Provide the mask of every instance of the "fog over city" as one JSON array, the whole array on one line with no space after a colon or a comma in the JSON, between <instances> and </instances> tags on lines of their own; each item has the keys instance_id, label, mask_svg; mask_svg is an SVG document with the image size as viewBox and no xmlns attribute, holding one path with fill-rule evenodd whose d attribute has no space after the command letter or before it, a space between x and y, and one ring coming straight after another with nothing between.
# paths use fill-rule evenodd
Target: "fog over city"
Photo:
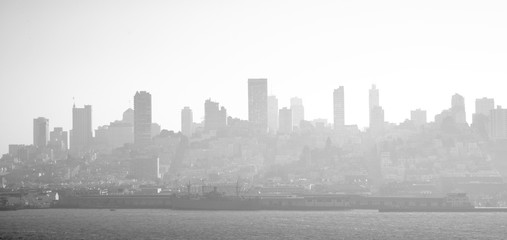
<instances>
[{"instance_id":1,"label":"fog over city","mask_svg":"<svg viewBox=\"0 0 507 240\"><path fill-rule=\"evenodd\" d=\"M73 103L93 105L93 128L104 125L118 118L124 109L132 106L132 94L141 89L153 93L153 120L165 129L179 131L179 110L185 106L193 107L196 120L204 117L204 99L212 98L226 107L230 116L247 119L246 78L269 78L269 94L278 96L281 106L289 106L290 97L302 97L305 107L305 115L308 119L325 118L332 122L332 90L340 86L346 86L346 123L368 127L368 88L375 83L381 90L381 99L387 121L399 123L409 118L410 110L418 108L427 110L429 119L450 106L449 96L457 92L465 97L469 123L475 98L494 97L498 104L507 105L503 88L505 80L507 25L506 4L502 1L428 1L420 2L394 1L318 1L309 3L305 1L153 1L143 2L93 1L79 2L57 1L2 1L0 9L0 75L1 83L0 102L3 113L0 122L0 150L5 153L9 143L27 144L31 142L31 119L41 116L49 118L52 126L71 127L70 109Z\"/></svg>"},{"instance_id":2,"label":"fog over city","mask_svg":"<svg viewBox=\"0 0 507 240\"><path fill-rule=\"evenodd\" d=\"M0 239L424 239L503 239L507 234L503 226L507 220L507 6L504 1L298 1L112 1L8 1L0 1L0 216Z\"/></svg>"}]
</instances>

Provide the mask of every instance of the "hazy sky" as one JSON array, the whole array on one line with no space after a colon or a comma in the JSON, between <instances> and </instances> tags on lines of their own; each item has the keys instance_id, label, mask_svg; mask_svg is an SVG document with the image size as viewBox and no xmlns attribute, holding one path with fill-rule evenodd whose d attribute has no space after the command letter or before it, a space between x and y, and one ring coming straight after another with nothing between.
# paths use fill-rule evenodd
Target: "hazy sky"
<instances>
[{"instance_id":1,"label":"hazy sky","mask_svg":"<svg viewBox=\"0 0 507 240\"><path fill-rule=\"evenodd\" d=\"M410 110L420 108L428 110L428 119L451 105L451 95L457 92L465 96L467 114L470 121L476 97L494 97L497 105L507 105L507 5L505 1L405 1L295 1L189 1L27 1L1 0L0 5L0 153L6 152L8 143L32 144L33 118L42 116L50 119L50 127L60 126L68 130L71 126L71 110L74 96L77 105L89 104L93 106L93 128L121 118L122 111L132 106L135 90L151 91L153 98L153 120L167 129L180 130L180 110L185 106L192 107L195 121L203 118L204 99L211 98L226 107L229 115L247 119L247 78L267 77L269 93L278 96L280 107L288 106L290 97L302 96L307 119L326 118L332 121L332 96L334 88L345 85L346 124L368 125L368 89L374 82L380 90L380 103L384 107L387 122L400 122L409 117Z\"/></svg>"}]
</instances>

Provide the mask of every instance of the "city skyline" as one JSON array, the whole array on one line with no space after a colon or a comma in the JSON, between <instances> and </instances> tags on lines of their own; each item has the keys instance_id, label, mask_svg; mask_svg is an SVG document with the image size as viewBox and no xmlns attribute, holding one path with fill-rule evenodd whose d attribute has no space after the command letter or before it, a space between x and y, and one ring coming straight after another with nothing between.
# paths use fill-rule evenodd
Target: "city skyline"
<instances>
[{"instance_id":1,"label":"city skyline","mask_svg":"<svg viewBox=\"0 0 507 240\"><path fill-rule=\"evenodd\" d=\"M499 106L507 102L504 92L507 60L501 56L507 55L506 16L499 7L450 1L430 1L421 6L416 3L369 2L370 8L365 8L364 4L325 2L308 9L303 2L279 3L257 1L239 5L231 2L226 9L210 3L202 3L198 9L189 4L164 3L156 6L123 2L123 10L117 13L114 2L104 2L101 9L89 3L67 3L62 11L50 3L2 1L0 27L5 37L0 40L0 78L2 82L0 101L2 111L0 149L4 153L8 143L31 143L32 118L43 117L50 119L51 126L60 126L67 130L72 129L68 110L73 104L93 106L93 129L120 118L124 110L133 106L132 93L143 89L153 94L153 121L161 124L164 129L180 129L179 111L185 106L191 106L196 121L202 120L204 111L202 102L210 97L224 105L232 116L247 120L248 111L242 98L246 93L243 79L261 77L270 79L268 95L277 95L280 107L289 106L290 97L298 96L304 100L306 119L325 118L331 122L333 117L331 97L327 90L346 85L347 102L362 111L346 106L346 124L356 123L362 128L368 126L368 88L375 83L381 90L385 119L390 122L400 122L410 117L410 111L419 108L426 110L429 120L448 106L449 96L458 93L465 97L467 112L471 110L476 98L493 97ZM82 23L91 15L95 16L92 22ZM467 113L467 121L471 122L471 115ZM181 17L185 21L173 21ZM282 35L278 29L286 29Z\"/></svg>"},{"instance_id":2,"label":"city skyline","mask_svg":"<svg viewBox=\"0 0 507 240\"><path fill-rule=\"evenodd\" d=\"M463 119L470 127L477 114L478 115L490 116L488 111L495 110L503 105L495 103L494 98L486 97L478 98L474 100L475 104L473 109L466 110L466 105L464 105L466 98L456 92L450 98L450 105L446 108L442 109L441 113L434 116L427 116L427 112L425 109L415 108L408 113L406 120L412 120L416 126L437 121L441 115L449 111L457 111L454 116L457 123L462 124ZM191 119L187 126L191 129L186 131L193 131L194 126L201 124L204 126L204 130L218 130L220 125L227 126L226 118L237 116L227 114L225 106L208 98L205 102L205 109L202 121L194 121L192 107L186 106L181 109L178 116L180 121L180 128L172 129L161 128L171 131L183 133L183 119ZM91 127L93 120L92 105L86 105L82 108L76 108L75 103L73 106L73 125L84 134L91 131L92 137L97 137L93 132L100 131L104 125L101 125L96 128ZM151 135L153 138L153 128L155 124L160 133L160 124L151 121L152 109L152 104L151 100L152 96L150 92L140 90L135 92L134 99L134 104L138 98L139 102L144 115L138 118L150 125L144 129L146 133L142 135ZM378 129L379 124L389 123L400 124L404 122L390 122L384 119L385 110L380 103L380 90L374 83L368 91L368 98L370 115L369 120L370 124L373 119L379 118L375 124ZM33 138L33 145L37 146L36 141L39 137L38 122L43 121L45 125L44 129L47 140L45 144L49 144L49 130L53 128L60 131L67 130L70 134L70 138L68 142L72 153L72 146L77 143L72 143L72 129L64 129L60 126L49 125L50 119L42 117L33 118L33 126L32 130ZM298 97L291 97L288 106L279 106L276 95L270 95L265 97L268 104L270 98L275 98L280 113L290 110L292 125L289 131L286 126L280 133L288 133L299 127L294 123L294 114L291 107L298 106L303 106L303 99ZM133 143L135 143L135 105L126 109L123 113L121 120L112 120L109 129L123 123L133 124L132 129L134 138ZM347 105L347 98L344 93L344 86L340 86L332 91L332 96L333 106L337 100L341 104ZM87 136L82 136L78 144L81 148L92 143L91 137ZM310 122L316 120L327 120L330 128L337 129L337 125L325 118L303 119ZM208 104L211 117L212 116L213 127L207 127L206 114ZM335 105L332 110L334 114L340 118L345 118L346 115L342 113L335 113L336 107ZM374 126L365 126L359 130L365 130L369 129L376 131ZM151 140L145 137L141 145L147 145ZM183 111L189 111L190 116L183 117ZM262 79L266 85L269 86L269 79ZM287 117L279 120L280 124L287 121ZM269 103L265 114L270 115ZM275 133L268 127L265 132ZM350 125L359 126L353 122L342 126ZM6 146L13 144L29 144L27 143L10 143ZM251 79L248 79L247 85L250 86ZM471 121L467 120L472 117ZM341 124L342 119L339 119Z\"/></svg>"}]
</instances>

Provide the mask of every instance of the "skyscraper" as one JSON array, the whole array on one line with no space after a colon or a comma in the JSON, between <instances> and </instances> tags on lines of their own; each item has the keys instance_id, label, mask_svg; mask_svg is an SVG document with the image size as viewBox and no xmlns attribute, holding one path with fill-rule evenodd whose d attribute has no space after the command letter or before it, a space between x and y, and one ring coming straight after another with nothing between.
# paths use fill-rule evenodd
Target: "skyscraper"
<instances>
[{"instance_id":1,"label":"skyscraper","mask_svg":"<svg viewBox=\"0 0 507 240\"><path fill-rule=\"evenodd\" d=\"M489 116L490 115L490 111L494 109L494 99L490 98L483 98L481 99L476 99L475 106L475 113L477 114L481 114L485 116Z\"/></svg>"},{"instance_id":2,"label":"skyscraper","mask_svg":"<svg viewBox=\"0 0 507 240\"><path fill-rule=\"evenodd\" d=\"M379 106L379 91L376 87L376 85L372 85L372 87L369 91L369 110L371 111L374 107Z\"/></svg>"},{"instance_id":3,"label":"skyscraper","mask_svg":"<svg viewBox=\"0 0 507 240\"><path fill-rule=\"evenodd\" d=\"M268 109L267 111L268 106L267 101L267 79L248 79L248 118L251 124L262 131L267 131L267 123L268 119L267 115Z\"/></svg>"},{"instance_id":4,"label":"skyscraper","mask_svg":"<svg viewBox=\"0 0 507 240\"><path fill-rule=\"evenodd\" d=\"M377 133L383 130L385 121L384 118L384 112L383 108L379 106L374 106L370 112L370 129L373 133Z\"/></svg>"},{"instance_id":5,"label":"skyscraper","mask_svg":"<svg viewBox=\"0 0 507 240\"><path fill-rule=\"evenodd\" d=\"M193 132L192 125L193 127L193 114L192 110L188 107L184 107L181 111L181 130L182 134L188 137L192 136Z\"/></svg>"},{"instance_id":6,"label":"skyscraper","mask_svg":"<svg viewBox=\"0 0 507 240\"><path fill-rule=\"evenodd\" d=\"M464 97L458 94L456 94L452 96L451 107L451 111L453 115L454 119L457 124L467 124L466 119L465 104Z\"/></svg>"},{"instance_id":7,"label":"skyscraper","mask_svg":"<svg viewBox=\"0 0 507 240\"><path fill-rule=\"evenodd\" d=\"M49 120L45 118L41 117L40 117L33 120L33 145L38 148L44 148L47 146L49 139Z\"/></svg>"},{"instance_id":8,"label":"skyscraper","mask_svg":"<svg viewBox=\"0 0 507 240\"><path fill-rule=\"evenodd\" d=\"M507 139L507 109L503 109L501 106L497 106L497 108L490 111L490 129L491 139L496 140L503 140Z\"/></svg>"},{"instance_id":9,"label":"skyscraper","mask_svg":"<svg viewBox=\"0 0 507 240\"><path fill-rule=\"evenodd\" d=\"M411 111L411 120L417 128L418 127L424 125L427 123L427 115L426 111L419 109Z\"/></svg>"},{"instance_id":10,"label":"skyscraper","mask_svg":"<svg viewBox=\"0 0 507 240\"><path fill-rule=\"evenodd\" d=\"M475 106L475 112L472 118L472 128L485 139L486 139L491 135L490 130L491 132L490 121L490 114L493 109L494 111L494 99L486 98L476 99Z\"/></svg>"},{"instance_id":11,"label":"skyscraper","mask_svg":"<svg viewBox=\"0 0 507 240\"><path fill-rule=\"evenodd\" d=\"M278 129L278 116L279 112L278 103L278 99L275 97L277 96L268 96L268 128L271 133L276 133Z\"/></svg>"},{"instance_id":12,"label":"skyscraper","mask_svg":"<svg viewBox=\"0 0 507 240\"><path fill-rule=\"evenodd\" d=\"M334 125L334 129L338 129L343 127L345 124L344 93L344 88L345 87L341 86L339 88L334 90L333 95L333 105Z\"/></svg>"},{"instance_id":13,"label":"skyscraper","mask_svg":"<svg viewBox=\"0 0 507 240\"><path fill-rule=\"evenodd\" d=\"M205 130L220 130L225 128L226 127L227 115L226 109L222 106L223 107L219 107L219 103L211 101L211 99L209 99L205 101L205 115L204 126Z\"/></svg>"},{"instance_id":14,"label":"skyscraper","mask_svg":"<svg viewBox=\"0 0 507 240\"><path fill-rule=\"evenodd\" d=\"M87 149L90 145L92 141L93 136L92 121L92 109L91 105L86 105L82 108L76 108L74 104L73 109L73 120L71 134L70 149L72 153L80 155L81 152Z\"/></svg>"},{"instance_id":15,"label":"skyscraper","mask_svg":"<svg viewBox=\"0 0 507 240\"><path fill-rule=\"evenodd\" d=\"M64 151L68 149L68 133L65 131L63 131L63 128L59 127L55 127L53 131L50 132L50 140L49 142L51 146L52 147L57 150Z\"/></svg>"},{"instance_id":16,"label":"skyscraper","mask_svg":"<svg viewBox=\"0 0 507 240\"><path fill-rule=\"evenodd\" d=\"M297 97L293 97L290 101L291 106L292 116L293 127L298 128L300 127L300 123L304 120L304 108L303 104L302 99Z\"/></svg>"},{"instance_id":17,"label":"skyscraper","mask_svg":"<svg viewBox=\"0 0 507 240\"><path fill-rule=\"evenodd\" d=\"M293 123L292 118L292 113L291 109L285 107L279 110L279 128L278 132L283 134L287 134L292 132Z\"/></svg>"},{"instance_id":18,"label":"skyscraper","mask_svg":"<svg viewBox=\"0 0 507 240\"><path fill-rule=\"evenodd\" d=\"M134 144L138 147L145 147L151 144L151 136L152 114L151 94L145 91L137 92L134 97Z\"/></svg>"},{"instance_id":19,"label":"skyscraper","mask_svg":"<svg viewBox=\"0 0 507 240\"><path fill-rule=\"evenodd\" d=\"M371 128L376 124L371 121L376 120L379 116L374 116L373 115L372 111L376 110L377 115L381 112L379 111L383 108L378 109L375 108L380 107L379 100L379 91L376 87L376 85L372 85L372 87L369 91L369 124L370 128Z\"/></svg>"}]
</instances>

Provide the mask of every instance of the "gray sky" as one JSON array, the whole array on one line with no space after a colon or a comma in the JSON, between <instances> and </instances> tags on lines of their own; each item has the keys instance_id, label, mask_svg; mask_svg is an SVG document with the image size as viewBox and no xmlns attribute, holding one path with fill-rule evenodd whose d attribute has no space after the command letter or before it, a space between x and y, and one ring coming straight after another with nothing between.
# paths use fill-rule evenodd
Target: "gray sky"
<instances>
[{"instance_id":1,"label":"gray sky","mask_svg":"<svg viewBox=\"0 0 507 240\"><path fill-rule=\"evenodd\" d=\"M180 130L180 108L191 106L196 120L202 119L204 100L210 97L226 107L229 115L247 119L247 78L266 77L270 94L278 95L280 107L289 106L289 97L298 96L303 98L307 119L326 118L332 121L332 89L345 85L346 124L368 125L368 89L373 82L380 88L380 103L384 107L387 121L400 122L409 117L410 109L420 108L428 110L429 119L450 105L451 95L457 92L465 96L469 122L474 108L474 99L483 96L494 97L497 105L507 105L506 83L507 73L507 6L505 1L356 1L152 1L20 1L2 0L0 4L0 145L1 153L6 152L8 143L32 143L32 119L40 116L50 118L50 127L61 126L68 130L71 126L72 97L78 105L93 104L93 128L121 118L122 111L131 106L135 90L147 90L153 94L153 119L167 129Z\"/></svg>"}]
</instances>

